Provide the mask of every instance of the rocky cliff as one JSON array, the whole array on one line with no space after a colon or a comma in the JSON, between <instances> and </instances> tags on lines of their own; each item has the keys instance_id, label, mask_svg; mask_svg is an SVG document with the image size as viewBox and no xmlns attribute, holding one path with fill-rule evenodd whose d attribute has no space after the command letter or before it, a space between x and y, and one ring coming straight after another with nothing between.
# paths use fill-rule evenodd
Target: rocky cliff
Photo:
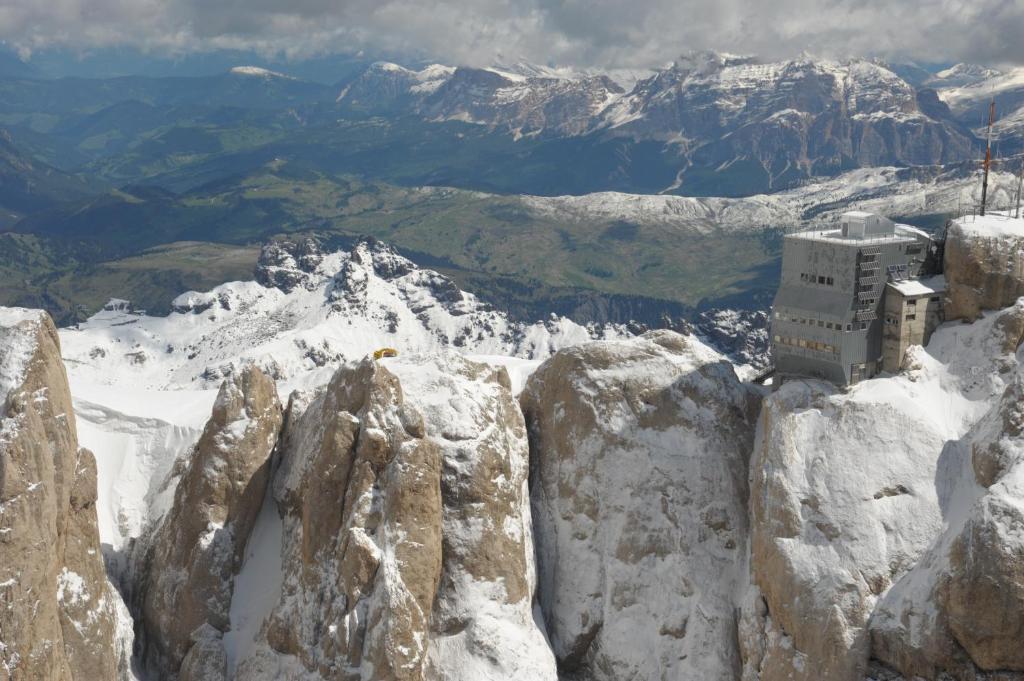
<instances>
[{"instance_id":1,"label":"rocky cliff","mask_svg":"<svg viewBox=\"0 0 1024 681\"><path fill-rule=\"evenodd\" d=\"M203 657L202 664L212 668L210 658L215 654L226 661L224 649L215 642L230 628L230 611L235 577L241 567L243 554L263 501L270 474L270 455L276 443L283 417L274 382L252 364L222 384L211 417L195 446L188 454L176 488L173 504L153 536L140 591L146 667L158 678L174 678L180 670L182 678L215 678L190 672ZM222 665L221 678L226 674L226 666Z\"/></svg>"},{"instance_id":2,"label":"rocky cliff","mask_svg":"<svg viewBox=\"0 0 1024 681\"><path fill-rule=\"evenodd\" d=\"M745 582L747 522L747 461L753 437L755 401L737 379L730 365L694 339L669 332L655 332L631 341L586 344L557 353L531 377L521 399L531 434L531 486L537 542L540 605L561 672L579 679L736 679L740 671L735 596Z\"/></svg>"},{"instance_id":3,"label":"rocky cliff","mask_svg":"<svg viewBox=\"0 0 1024 681\"><path fill-rule=\"evenodd\" d=\"M843 393L816 382L790 382L764 402L751 467L751 585L741 630L746 679L850 680L907 678L1018 679L1020 669L1012 639L1024 614L1019 592L1020 559L1013 487L1015 420L1011 407L1018 389L1024 307L1017 306L968 326L948 326L938 332L927 350L914 349L905 375L869 381ZM975 478L997 487L987 496Z\"/></svg>"},{"instance_id":4,"label":"rocky cliff","mask_svg":"<svg viewBox=\"0 0 1024 681\"><path fill-rule=\"evenodd\" d=\"M120 597L109 585L100 551L96 514L96 464L92 453L79 447L71 400L56 330L47 314L36 311L0 308L0 579L0 679L117 679L119 657L115 643Z\"/></svg>"},{"instance_id":5,"label":"rocky cliff","mask_svg":"<svg viewBox=\"0 0 1024 681\"><path fill-rule=\"evenodd\" d=\"M986 217L970 215L953 220L949 227L945 248L946 275L948 284L947 319L962 319L971 321L979 317L982 311L1000 309L1013 304L1024 292L1024 258L1020 257L1024 249L1024 220L1012 218L1008 214L990 213Z\"/></svg>"},{"instance_id":6,"label":"rocky cliff","mask_svg":"<svg viewBox=\"0 0 1024 681\"><path fill-rule=\"evenodd\" d=\"M329 679L554 679L554 661L533 618L533 546L526 487L527 449L525 430L505 373L452 355L444 359L382 364L367 361L341 368L319 394L291 397L272 492L282 521L280 596L269 608L252 653L239 661L239 678L292 678L306 673Z\"/></svg>"}]
</instances>

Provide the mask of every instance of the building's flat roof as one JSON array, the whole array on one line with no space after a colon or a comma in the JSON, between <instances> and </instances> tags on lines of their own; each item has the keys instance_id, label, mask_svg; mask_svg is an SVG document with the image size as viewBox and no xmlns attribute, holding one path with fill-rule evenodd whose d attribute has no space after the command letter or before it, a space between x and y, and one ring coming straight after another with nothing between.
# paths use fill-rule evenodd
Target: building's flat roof
<instances>
[{"instance_id":1,"label":"building's flat roof","mask_svg":"<svg viewBox=\"0 0 1024 681\"><path fill-rule=\"evenodd\" d=\"M888 285L899 291L902 295L910 297L925 295L931 295L944 292L946 289L946 281L944 275L938 275L924 279L915 279L889 282Z\"/></svg>"},{"instance_id":2,"label":"building's flat roof","mask_svg":"<svg viewBox=\"0 0 1024 681\"><path fill-rule=\"evenodd\" d=\"M854 246L867 243L903 242L916 241L923 235L927 236L925 232L909 226L897 224L895 233L887 234L867 235L863 237L842 236L842 229L833 228L822 230L811 230L796 232L786 235L786 238L835 243Z\"/></svg>"}]
</instances>

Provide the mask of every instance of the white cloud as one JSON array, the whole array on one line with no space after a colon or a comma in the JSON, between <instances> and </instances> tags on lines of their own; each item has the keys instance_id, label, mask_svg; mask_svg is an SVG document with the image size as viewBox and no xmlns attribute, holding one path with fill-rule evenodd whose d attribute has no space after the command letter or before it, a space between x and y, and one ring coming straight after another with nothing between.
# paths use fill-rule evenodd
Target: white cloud
<instances>
[{"instance_id":1,"label":"white cloud","mask_svg":"<svg viewBox=\"0 0 1024 681\"><path fill-rule=\"evenodd\" d=\"M0 38L24 54L36 49L55 46L78 48L130 46L158 52L178 53L226 48L252 49L296 57L368 49L378 53L393 52L467 64L492 63L496 57L581 66L646 67L659 65L690 49L713 49L758 54L768 58L792 56L804 51L824 56L860 55L933 62L967 60L992 64L1024 62L1024 5L1018 0L608 0L216 0L5 0L0 5Z\"/></svg>"}]
</instances>

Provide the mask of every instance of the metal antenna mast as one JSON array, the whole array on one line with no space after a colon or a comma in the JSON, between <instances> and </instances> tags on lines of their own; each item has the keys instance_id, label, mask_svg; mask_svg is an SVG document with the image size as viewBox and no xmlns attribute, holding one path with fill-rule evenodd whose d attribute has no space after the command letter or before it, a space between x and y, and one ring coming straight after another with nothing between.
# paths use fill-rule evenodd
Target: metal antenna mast
<instances>
[{"instance_id":1,"label":"metal antenna mast","mask_svg":"<svg viewBox=\"0 0 1024 681\"><path fill-rule=\"evenodd\" d=\"M1018 184L1016 194L1016 201L1015 218L1019 218L1020 216L1021 193L1022 189L1022 184L1024 184L1024 159L1022 157L1018 173Z\"/></svg>"},{"instance_id":2,"label":"metal antenna mast","mask_svg":"<svg viewBox=\"0 0 1024 681\"><path fill-rule=\"evenodd\" d=\"M991 162L991 148L992 130L995 119L995 102L993 97L990 103L988 126L986 140L986 150L983 168L984 170L980 211L980 215L984 216L986 212L987 193L989 173Z\"/></svg>"}]
</instances>

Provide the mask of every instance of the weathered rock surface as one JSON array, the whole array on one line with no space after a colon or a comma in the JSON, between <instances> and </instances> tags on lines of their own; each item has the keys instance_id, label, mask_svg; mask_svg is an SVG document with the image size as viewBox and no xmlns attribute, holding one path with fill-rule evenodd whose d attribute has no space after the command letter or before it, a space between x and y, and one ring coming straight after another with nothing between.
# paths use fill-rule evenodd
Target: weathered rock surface
<instances>
[{"instance_id":1,"label":"weathered rock surface","mask_svg":"<svg viewBox=\"0 0 1024 681\"><path fill-rule=\"evenodd\" d=\"M972 320L978 318L983 310L997 310L1013 305L1020 296L1024 295L1024 259L1020 256L1024 247L1024 220L1015 219L999 214L990 214L984 217L966 216L953 221L948 230L944 260L948 289L945 318Z\"/></svg>"},{"instance_id":2,"label":"weathered rock surface","mask_svg":"<svg viewBox=\"0 0 1024 681\"><path fill-rule=\"evenodd\" d=\"M74 415L56 329L46 313L0 307L0 545L0 679L45 679L52 681L118 678L118 660L114 639L119 595L109 585L100 551L96 514L96 465L92 454L78 446Z\"/></svg>"},{"instance_id":3,"label":"weathered rock surface","mask_svg":"<svg viewBox=\"0 0 1024 681\"><path fill-rule=\"evenodd\" d=\"M283 519L281 595L264 622L254 654L239 661L238 678L411 679L555 679L554 661L532 616L533 593L532 544L527 491L527 444L523 419L510 392L507 373L451 355L439 360L349 364L338 370L325 390L308 399L297 395L290 400L281 446L281 462L273 483L273 495Z\"/></svg>"},{"instance_id":4,"label":"weathered rock surface","mask_svg":"<svg viewBox=\"0 0 1024 681\"><path fill-rule=\"evenodd\" d=\"M153 537L141 596L146 666L161 678L175 678L181 670L181 678L208 679L210 671L199 674L200 669L219 668L212 660L225 655L220 640L211 631L222 633L230 629L230 609L234 579L241 566L245 546L263 502L270 475L271 453L276 444L283 417L274 382L254 366L249 366L222 384L210 419L189 457L175 491L173 506L160 523Z\"/></svg>"},{"instance_id":5,"label":"weathered rock surface","mask_svg":"<svg viewBox=\"0 0 1024 681\"><path fill-rule=\"evenodd\" d=\"M946 529L901 584L882 600L872 624L873 655L909 678L1006 681L1024 679L1024 658L1019 641L1024 640L1024 461L1020 406L1024 393L1024 378L1018 370L995 407L964 438L960 485L953 494Z\"/></svg>"},{"instance_id":6,"label":"weathered rock surface","mask_svg":"<svg viewBox=\"0 0 1024 681\"><path fill-rule=\"evenodd\" d=\"M935 334L927 351L914 349L907 374L864 382L844 393L815 381L788 382L764 402L751 467L751 571L754 584L746 602L740 636L744 652L744 680L860 681L865 678L976 681L1018 679L1013 666L1020 634L1019 572L1015 514L1006 505L978 501L983 493L974 475L995 479L1015 459L1004 441L995 449L989 446L1001 431L1020 432L1012 411L991 411L997 403L1018 404L1020 305L970 325L948 325ZM998 591L1005 601L994 603Z\"/></svg>"},{"instance_id":7,"label":"weathered rock surface","mask_svg":"<svg viewBox=\"0 0 1024 681\"><path fill-rule=\"evenodd\" d=\"M737 379L730 366L696 340L670 332L652 332L636 340L587 344L560 351L539 368L528 382L521 399L531 436L531 485L537 546L540 604L561 672L583 679L737 679L740 670L735 597L745 582L747 459L752 445L755 401Z\"/></svg>"}]
</instances>

